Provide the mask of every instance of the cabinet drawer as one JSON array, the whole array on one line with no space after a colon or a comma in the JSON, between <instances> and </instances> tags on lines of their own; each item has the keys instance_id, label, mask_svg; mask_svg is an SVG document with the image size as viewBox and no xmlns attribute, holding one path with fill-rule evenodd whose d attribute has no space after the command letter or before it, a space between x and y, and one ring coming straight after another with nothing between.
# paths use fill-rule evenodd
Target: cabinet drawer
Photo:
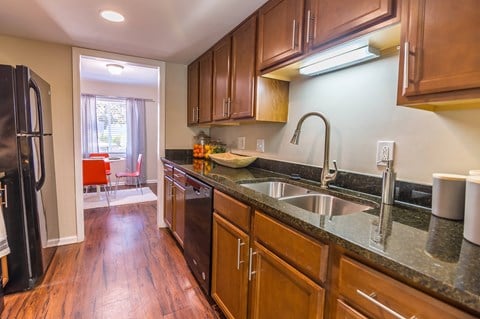
<instances>
[{"instance_id":1,"label":"cabinet drawer","mask_svg":"<svg viewBox=\"0 0 480 319\"><path fill-rule=\"evenodd\" d=\"M317 281L324 282L326 277L328 253L328 245L322 244L309 238L295 230L283 225L271 218L257 211L256 210L254 220L254 229L255 239L260 242L300 270L305 274Z\"/></svg>"},{"instance_id":2,"label":"cabinet drawer","mask_svg":"<svg viewBox=\"0 0 480 319\"><path fill-rule=\"evenodd\" d=\"M250 226L250 215L251 207L227 195L215 190L214 193L214 207L215 211L233 223L244 231L249 232Z\"/></svg>"},{"instance_id":3,"label":"cabinet drawer","mask_svg":"<svg viewBox=\"0 0 480 319\"><path fill-rule=\"evenodd\" d=\"M366 319L368 318L364 316L357 311L346 304L342 301L338 299L337 300L337 309L335 315L335 319Z\"/></svg>"},{"instance_id":4,"label":"cabinet drawer","mask_svg":"<svg viewBox=\"0 0 480 319\"><path fill-rule=\"evenodd\" d=\"M417 290L399 282L385 275L367 267L346 257L342 256L340 260L339 280L338 284L339 288L339 293L350 303L370 317L377 318L400 318L400 316L407 318L419 318L424 319L433 318L440 318L444 319L455 318L475 318ZM392 315L396 312L399 316Z\"/></svg>"},{"instance_id":5,"label":"cabinet drawer","mask_svg":"<svg viewBox=\"0 0 480 319\"><path fill-rule=\"evenodd\" d=\"M176 182L180 185L186 185L186 174L182 171L175 168L174 167L173 173L173 177L175 182Z\"/></svg>"},{"instance_id":6,"label":"cabinet drawer","mask_svg":"<svg viewBox=\"0 0 480 319\"><path fill-rule=\"evenodd\" d=\"M173 166L169 164L165 164L164 162L163 166L164 172L164 176L168 176L173 178Z\"/></svg>"}]
</instances>

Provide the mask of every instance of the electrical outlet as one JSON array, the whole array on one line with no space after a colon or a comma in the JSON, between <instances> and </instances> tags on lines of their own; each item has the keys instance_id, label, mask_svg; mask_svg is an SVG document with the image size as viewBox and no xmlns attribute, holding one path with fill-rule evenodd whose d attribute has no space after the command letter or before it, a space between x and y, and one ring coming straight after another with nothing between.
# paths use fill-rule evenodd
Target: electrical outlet
<instances>
[{"instance_id":1,"label":"electrical outlet","mask_svg":"<svg viewBox=\"0 0 480 319\"><path fill-rule=\"evenodd\" d=\"M376 163L379 166L385 166L387 165L387 161L389 161L393 160L394 150L394 141L377 141Z\"/></svg>"},{"instance_id":2,"label":"electrical outlet","mask_svg":"<svg viewBox=\"0 0 480 319\"><path fill-rule=\"evenodd\" d=\"M265 143L264 139L257 139L256 142L256 151L258 152L262 152L262 154L265 150Z\"/></svg>"},{"instance_id":3,"label":"electrical outlet","mask_svg":"<svg viewBox=\"0 0 480 319\"><path fill-rule=\"evenodd\" d=\"M237 148L243 150L245 149L246 139L245 137L238 137L237 140Z\"/></svg>"}]
</instances>

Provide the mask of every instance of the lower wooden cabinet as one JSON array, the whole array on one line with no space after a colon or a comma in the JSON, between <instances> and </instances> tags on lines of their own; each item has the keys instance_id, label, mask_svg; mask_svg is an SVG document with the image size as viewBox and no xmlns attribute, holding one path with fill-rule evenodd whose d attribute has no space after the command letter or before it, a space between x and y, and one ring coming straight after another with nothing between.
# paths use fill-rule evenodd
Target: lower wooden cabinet
<instances>
[{"instance_id":1,"label":"lower wooden cabinet","mask_svg":"<svg viewBox=\"0 0 480 319\"><path fill-rule=\"evenodd\" d=\"M454 319L466 318L473 319L474 317L426 294L404 284L388 276L345 256L340 257L338 277L337 280L339 295L337 299L341 299L339 304L337 300L337 318L365 318L357 314L357 316L351 314L356 312L364 314L369 318L389 318ZM345 311L346 306L345 303L351 306L351 311L346 311L346 316L338 316L339 312Z\"/></svg>"},{"instance_id":2,"label":"lower wooden cabinet","mask_svg":"<svg viewBox=\"0 0 480 319\"><path fill-rule=\"evenodd\" d=\"M185 173L179 171L176 168L171 176L165 175L164 180L164 220L178 242L183 248L183 242L185 230Z\"/></svg>"},{"instance_id":3,"label":"lower wooden cabinet","mask_svg":"<svg viewBox=\"0 0 480 319\"><path fill-rule=\"evenodd\" d=\"M368 318L364 316L353 308L344 303L341 299L337 299L336 306L337 306L335 315L335 319L366 319Z\"/></svg>"},{"instance_id":4,"label":"lower wooden cabinet","mask_svg":"<svg viewBox=\"0 0 480 319\"><path fill-rule=\"evenodd\" d=\"M260 244L255 242L252 248L251 259L250 263L252 264L249 276L251 277L250 288L250 314L249 318L261 319L262 318L289 319L293 318L316 319L323 318L324 298L325 293L324 289L290 265Z\"/></svg>"},{"instance_id":5,"label":"lower wooden cabinet","mask_svg":"<svg viewBox=\"0 0 480 319\"><path fill-rule=\"evenodd\" d=\"M248 261L249 235L216 213L213 218L212 277L211 295L223 312L228 318L247 318L248 267Z\"/></svg>"}]
</instances>

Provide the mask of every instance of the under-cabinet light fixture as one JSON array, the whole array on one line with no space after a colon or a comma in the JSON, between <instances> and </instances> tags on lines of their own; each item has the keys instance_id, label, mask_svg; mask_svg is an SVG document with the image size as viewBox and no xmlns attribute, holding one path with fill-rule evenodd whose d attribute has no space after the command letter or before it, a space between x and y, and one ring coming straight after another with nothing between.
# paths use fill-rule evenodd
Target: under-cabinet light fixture
<instances>
[{"instance_id":1,"label":"under-cabinet light fixture","mask_svg":"<svg viewBox=\"0 0 480 319\"><path fill-rule=\"evenodd\" d=\"M119 64L107 64L106 66L108 71L113 75L120 75L122 72L124 68L125 67Z\"/></svg>"},{"instance_id":2,"label":"under-cabinet light fixture","mask_svg":"<svg viewBox=\"0 0 480 319\"><path fill-rule=\"evenodd\" d=\"M300 74L307 75L317 75L348 67L357 64L376 58L380 56L379 50L369 45L364 45L359 47L353 46L344 47L326 52L326 54L320 54L299 69Z\"/></svg>"}]
</instances>

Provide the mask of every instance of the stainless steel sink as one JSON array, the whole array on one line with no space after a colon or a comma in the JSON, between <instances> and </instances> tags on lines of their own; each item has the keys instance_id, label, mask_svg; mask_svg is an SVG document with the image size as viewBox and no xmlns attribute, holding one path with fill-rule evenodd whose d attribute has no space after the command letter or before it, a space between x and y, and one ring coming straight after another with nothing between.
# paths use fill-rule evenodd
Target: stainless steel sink
<instances>
[{"instance_id":1,"label":"stainless steel sink","mask_svg":"<svg viewBox=\"0 0 480 319\"><path fill-rule=\"evenodd\" d=\"M295 196L280 198L278 199L285 202L314 213L322 215L334 216L343 215L364 211L373 208L369 206L360 204L329 195L325 194L309 194L305 195Z\"/></svg>"},{"instance_id":2,"label":"stainless steel sink","mask_svg":"<svg viewBox=\"0 0 480 319\"><path fill-rule=\"evenodd\" d=\"M269 196L275 198L289 197L294 196L310 194L316 192L302 187L284 182L278 181L268 181L266 182L248 183L244 183L240 184L240 185L251 189Z\"/></svg>"}]
</instances>

